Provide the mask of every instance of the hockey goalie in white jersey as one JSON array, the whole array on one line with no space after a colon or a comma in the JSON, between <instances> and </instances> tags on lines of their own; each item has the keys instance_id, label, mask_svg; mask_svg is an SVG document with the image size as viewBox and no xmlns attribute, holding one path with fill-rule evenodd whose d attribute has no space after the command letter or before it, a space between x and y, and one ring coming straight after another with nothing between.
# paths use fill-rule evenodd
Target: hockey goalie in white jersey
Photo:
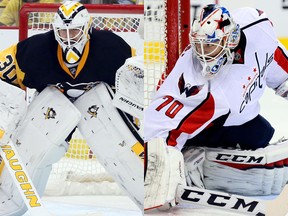
<instances>
[{"instance_id":1,"label":"hockey goalie in white jersey","mask_svg":"<svg viewBox=\"0 0 288 216\"><path fill-rule=\"evenodd\" d=\"M241 8L236 10L231 14L226 8L216 5L207 5L201 10L200 15L193 23L190 34L190 44L179 58L175 66L155 95L144 115L144 139L147 144L147 161L145 177L145 209L155 208L160 202L156 202L162 199L162 204L175 205L175 192L178 184L186 184L208 189L217 190L244 195L260 195L279 194L287 181L288 141L283 141L273 144L269 143L274 133L274 129L266 119L259 114L259 100L263 94L266 86L275 90L276 94L287 99L288 87L288 54L286 50L278 41L271 22L263 11L252 8ZM162 165L156 166L157 160L163 159ZM162 186L158 185L160 179ZM182 155L174 151L182 152Z\"/></svg>"},{"instance_id":2,"label":"hockey goalie in white jersey","mask_svg":"<svg viewBox=\"0 0 288 216\"><path fill-rule=\"evenodd\" d=\"M0 215L11 216L21 216L27 211L23 201L27 199L32 207L39 205L21 169L21 164L17 163L12 151L7 148L14 143L22 161L40 196L43 194L51 169L52 164L58 161L67 150L69 138L76 126L100 162L138 207L143 211L143 168L144 150L142 136L139 132L139 120L143 115L143 96L143 62L136 57L132 58L133 50L123 39L111 32L105 31L97 31L91 27L91 18L84 5L78 2L66 1L57 11L53 25L54 30L49 32L33 36L10 47L0 53L0 63L1 69L0 92L0 141L1 147L5 154L0 154L11 161L7 164L1 163L0 170ZM39 93L32 101L26 110L25 94L22 88L35 88ZM15 185L9 173L9 167L17 171ZM24 199L19 194L20 190L24 190Z\"/></svg>"}]
</instances>

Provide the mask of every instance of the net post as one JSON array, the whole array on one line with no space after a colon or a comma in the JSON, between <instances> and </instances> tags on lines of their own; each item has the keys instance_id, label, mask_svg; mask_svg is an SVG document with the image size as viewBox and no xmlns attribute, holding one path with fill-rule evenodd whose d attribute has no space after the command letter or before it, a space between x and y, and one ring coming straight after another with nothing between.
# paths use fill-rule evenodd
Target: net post
<instances>
[{"instance_id":1,"label":"net post","mask_svg":"<svg viewBox=\"0 0 288 216\"><path fill-rule=\"evenodd\" d=\"M191 23L190 16L190 0L181 0L181 4L180 13L181 18L180 21L181 21L180 26L180 34L181 32L180 39L181 43L180 44L180 53L182 53L186 47L187 46L189 45L189 36Z\"/></svg>"}]
</instances>

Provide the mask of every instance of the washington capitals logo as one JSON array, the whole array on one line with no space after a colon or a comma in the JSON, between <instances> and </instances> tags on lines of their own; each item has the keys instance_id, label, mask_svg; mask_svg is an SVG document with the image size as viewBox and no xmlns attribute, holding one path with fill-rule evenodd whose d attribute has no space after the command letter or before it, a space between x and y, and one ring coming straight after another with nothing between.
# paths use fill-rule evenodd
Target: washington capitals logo
<instances>
[{"instance_id":1,"label":"washington capitals logo","mask_svg":"<svg viewBox=\"0 0 288 216\"><path fill-rule=\"evenodd\" d=\"M93 106L89 107L87 112L91 115L91 118L95 117L96 119L97 116L99 107L96 105L91 105Z\"/></svg>"},{"instance_id":2,"label":"washington capitals logo","mask_svg":"<svg viewBox=\"0 0 288 216\"><path fill-rule=\"evenodd\" d=\"M48 107L47 111L46 112L45 114L44 112L45 118L46 119L52 119L50 118L55 119L56 113L56 111L52 108Z\"/></svg>"},{"instance_id":3,"label":"washington capitals logo","mask_svg":"<svg viewBox=\"0 0 288 216\"><path fill-rule=\"evenodd\" d=\"M179 79L178 83L178 87L181 95L185 92L186 97L194 96L195 95L199 93L203 87L203 85L195 86L191 86L191 84L187 83L186 85L185 83L185 79L184 81L183 72Z\"/></svg>"},{"instance_id":4,"label":"washington capitals logo","mask_svg":"<svg viewBox=\"0 0 288 216\"><path fill-rule=\"evenodd\" d=\"M264 13L262 10L256 9L258 13L259 17L260 16Z\"/></svg>"}]
</instances>

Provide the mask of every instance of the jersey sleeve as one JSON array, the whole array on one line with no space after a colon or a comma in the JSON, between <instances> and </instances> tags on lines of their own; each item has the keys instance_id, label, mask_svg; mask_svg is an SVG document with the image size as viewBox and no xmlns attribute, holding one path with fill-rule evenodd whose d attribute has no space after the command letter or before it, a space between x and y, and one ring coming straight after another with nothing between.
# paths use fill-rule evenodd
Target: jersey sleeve
<instances>
[{"instance_id":1,"label":"jersey sleeve","mask_svg":"<svg viewBox=\"0 0 288 216\"><path fill-rule=\"evenodd\" d=\"M255 36L250 35L248 39L254 38L255 42L253 45L258 50L262 50L263 54L269 51L275 52L274 53L272 58L267 59L265 68L268 72L267 73L266 82L268 87L275 89L285 81L288 77L288 53L286 49L278 40L271 21L265 12L261 10L253 8L246 7L244 8L236 9L232 14L236 22L240 24L241 28L247 30L249 26L254 25L256 30L255 31ZM261 43L261 47L259 47L259 39L256 35L262 35L262 36L266 41ZM260 22L264 20L265 26L264 24L260 25L255 25Z\"/></svg>"},{"instance_id":2,"label":"jersey sleeve","mask_svg":"<svg viewBox=\"0 0 288 216\"><path fill-rule=\"evenodd\" d=\"M22 83L22 82L24 75L18 67L17 63L16 56L17 45L15 44L4 50L0 52L0 78L4 81L11 84L21 87L23 89L25 89L25 87Z\"/></svg>"},{"instance_id":3,"label":"jersey sleeve","mask_svg":"<svg viewBox=\"0 0 288 216\"><path fill-rule=\"evenodd\" d=\"M231 15L236 22L236 23L240 25L241 28L245 28L253 23L258 22L262 20L267 19L269 20L265 11L260 10L255 8L249 7L240 7L242 8L238 8L232 11L231 10Z\"/></svg>"},{"instance_id":4,"label":"jersey sleeve","mask_svg":"<svg viewBox=\"0 0 288 216\"><path fill-rule=\"evenodd\" d=\"M268 88L269 87L275 89L279 86L286 80L288 79L288 52L286 48L279 42L278 41L278 45L276 49L275 48L274 57L272 63L272 70L270 70L268 74L266 79Z\"/></svg>"}]
</instances>

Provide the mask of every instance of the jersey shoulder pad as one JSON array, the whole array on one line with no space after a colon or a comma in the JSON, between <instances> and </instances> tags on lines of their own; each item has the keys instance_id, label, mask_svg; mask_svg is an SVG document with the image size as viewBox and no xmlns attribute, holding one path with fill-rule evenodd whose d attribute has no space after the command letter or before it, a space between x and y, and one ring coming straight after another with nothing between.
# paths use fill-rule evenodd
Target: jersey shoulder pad
<instances>
[{"instance_id":1,"label":"jersey shoulder pad","mask_svg":"<svg viewBox=\"0 0 288 216\"><path fill-rule=\"evenodd\" d=\"M244 7L235 10L231 12L231 14L235 22L240 25L241 28L256 22L260 20L264 19L268 20L267 14L263 11L255 8L248 7Z\"/></svg>"},{"instance_id":2,"label":"jersey shoulder pad","mask_svg":"<svg viewBox=\"0 0 288 216\"><path fill-rule=\"evenodd\" d=\"M122 38L116 34L112 32L105 30L94 30L93 28L91 36L91 45L95 43L99 48L99 46L103 47L104 46L109 48L112 47L123 50L129 50L130 54L129 58L130 57L132 53L131 52L131 48L129 44Z\"/></svg>"}]
</instances>

